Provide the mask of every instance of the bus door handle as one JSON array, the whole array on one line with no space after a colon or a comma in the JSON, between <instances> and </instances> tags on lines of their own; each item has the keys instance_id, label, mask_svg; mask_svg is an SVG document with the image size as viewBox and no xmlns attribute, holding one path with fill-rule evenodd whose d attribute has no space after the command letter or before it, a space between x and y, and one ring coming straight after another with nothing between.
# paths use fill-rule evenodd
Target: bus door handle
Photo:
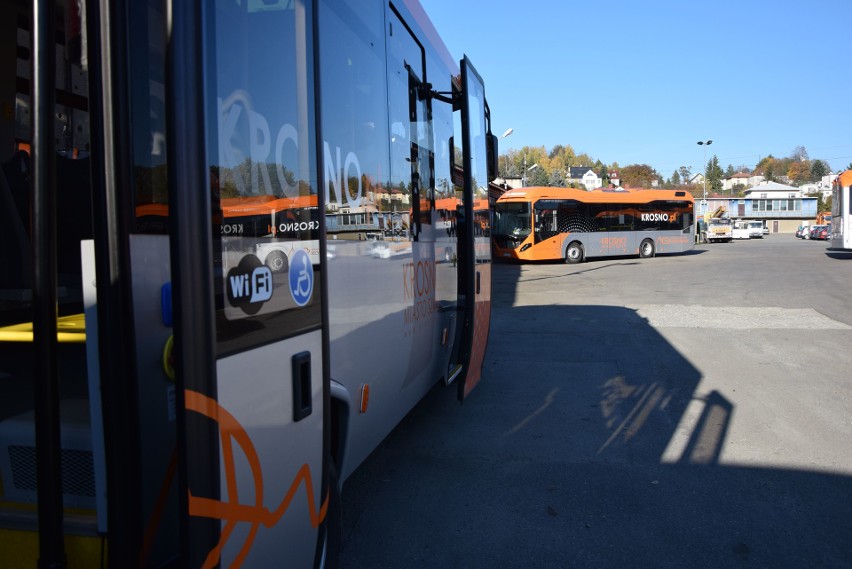
<instances>
[{"instance_id":1,"label":"bus door handle","mask_svg":"<svg viewBox=\"0 0 852 569\"><path fill-rule=\"evenodd\" d=\"M293 355L291 360L292 366L293 410L293 422L297 422L312 414L311 366L311 353L306 351Z\"/></svg>"}]
</instances>

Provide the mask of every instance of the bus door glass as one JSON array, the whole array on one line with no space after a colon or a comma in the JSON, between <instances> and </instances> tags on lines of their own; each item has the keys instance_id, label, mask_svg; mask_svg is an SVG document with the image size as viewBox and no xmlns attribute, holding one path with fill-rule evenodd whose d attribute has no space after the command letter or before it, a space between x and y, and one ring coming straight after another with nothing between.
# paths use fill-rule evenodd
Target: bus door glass
<instances>
[{"instance_id":1,"label":"bus door glass","mask_svg":"<svg viewBox=\"0 0 852 569\"><path fill-rule=\"evenodd\" d=\"M394 186L410 201L409 211L405 213L413 242L423 239L435 241L431 228L431 213L434 195L432 135L430 123L429 93L426 83L423 48L393 8L389 10L388 65L388 85L391 131L391 175Z\"/></svg>"},{"instance_id":2,"label":"bus door glass","mask_svg":"<svg viewBox=\"0 0 852 569\"><path fill-rule=\"evenodd\" d=\"M273 2L219 0L205 12L205 124L213 213L213 278L215 286L216 382L205 392L186 392L187 413L214 426L219 435L219 483L213 495L198 495L191 487L193 469L211 468L210 464L189 464L190 524L215 524L220 534L205 560L223 565L311 567L322 541L323 522L328 512L328 487L337 483L328 476L328 384L324 348L327 341L323 307L325 267L321 189L319 180L313 30L315 8L311 1Z\"/></svg>"},{"instance_id":3,"label":"bus door glass","mask_svg":"<svg viewBox=\"0 0 852 569\"><path fill-rule=\"evenodd\" d=\"M443 370L433 371L444 358L439 358L435 348L441 333L435 317L436 293L436 275L435 232L432 220L434 205L434 158L429 86L426 82L425 56L423 47L410 28L391 5L388 9L388 89L391 132L391 172L393 181L410 201L411 258L403 270L407 327L405 335L411 337L411 350L407 363L406 377L413 381L422 376L432 378ZM399 141L393 128L401 124L406 136Z\"/></svg>"},{"instance_id":4,"label":"bus door glass","mask_svg":"<svg viewBox=\"0 0 852 569\"><path fill-rule=\"evenodd\" d=\"M484 83L469 60L465 57L461 63L462 85L462 124L464 183L463 199L464 223L459 229L465 233L465 241L460 240L460 260L459 277L465 296L465 328L463 336L463 347L468 349L468 355L462 359L467 362L465 378L459 387L460 397L465 398L479 381L481 374L481 365L484 358L490 320L491 289L490 222L488 199L489 174L488 170L487 141L490 131L487 122Z\"/></svg>"},{"instance_id":5,"label":"bus door glass","mask_svg":"<svg viewBox=\"0 0 852 569\"><path fill-rule=\"evenodd\" d=\"M539 249L539 254L543 256L561 256L561 240L555 239L559 232L559 209L564 200L539 200L535 205L535 229L534 242Z\"/></svg>"}]
</instances>

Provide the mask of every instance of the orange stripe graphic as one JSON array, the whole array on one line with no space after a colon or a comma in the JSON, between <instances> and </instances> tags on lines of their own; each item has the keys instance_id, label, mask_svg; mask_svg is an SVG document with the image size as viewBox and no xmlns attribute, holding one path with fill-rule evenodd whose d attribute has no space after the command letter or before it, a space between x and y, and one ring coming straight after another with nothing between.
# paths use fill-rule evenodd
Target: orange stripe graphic
<instances>
[{"instance_id":1,"label":"orange stripe graphic","mask_svg":"<svg viewBox=\"0 0 852 569\"><path fill-rule=\"evenodd\" d=\"M310 522L313 528L318 528L325 518L328 506L328 495L318 511L314 499L314 489L310 466L306 463L302 465L280 505L273 511L263 506L263 477L259 458L249 435L238 421L216 401L200 393L186 390L186 408L219 423L222 443L222 455L228 498L225 502L208 498L189 495L189 515L225 521L218 544L208 553L203 568L212 568L219 564L222 550L239 522L251 523L251 528L242 547L230 567L240 567L247 556L261 524L268 528L278 523L287 511L300 486L304 483L309 509ZM251 469L255 488L254 505L239 504L232 440L236 441L243 452Z\"/></svg>"}]
</instances>

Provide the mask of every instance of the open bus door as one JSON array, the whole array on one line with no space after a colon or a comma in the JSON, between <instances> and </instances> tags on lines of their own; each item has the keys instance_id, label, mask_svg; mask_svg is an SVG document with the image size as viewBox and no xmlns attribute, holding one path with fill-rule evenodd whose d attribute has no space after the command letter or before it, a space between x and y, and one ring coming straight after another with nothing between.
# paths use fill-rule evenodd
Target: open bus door
<instances>
[{"instance_id":1,"label":"open bus door","mask_svg":"<svg viewBox=\"0 0 852 569\"><path fill-rule=\"evenodd\" d=\"M170 179L176 212L171 245L175 287L176 333L184 336L175 343L182 419L178 421L183 530L181 553L191 567L221 565L310 567L325 554L335 554L336 546L327 547L325 519L338 482L330 471L328 426L329 386L327 355L324 206L319 181L315 72L314 11L310 3L251 4L223 1L206 10L190 3L172 3L171 71L169 148L173 166ZM316 197L319 207L302 210L298 241L311 244L293 254L287 270L275 274L256 257L258 238L217 232L224 217L212 220L201 212L223 210L217 203L231 188L241 188L240 195L264 195L282 192L290 197ZM292 173L274 186L269 171ZM250 172L240 167L243 157L256 164ZM206 141L206 155L198 151L200 141ZM262 47L255 42L257 37L267 38Z\"/></svg>"},{"instance_id":2,"label":"open bus door","mask_svg":"<svg viewBox=\"0 0 852 569\"><path fill-rule=\"evenodd\" d=\"M494 162L498 154L496 137L491 134L489 113L485 97L484 82L466 56L461 62L462 95L461 99L462 151L464 182L461 205L458 211L459 251L459 291L462 316L459 323L462 327L460 363L464 366L463 381L459 382L459 398L463 400L477 384L480 379L490 325L491 282L490 210L488 204L488 184L496 171Z\"/></svg>"},{"instance_id":3,"label":"open bus door","mask_svg":"<svg viewBox=\"0 0 852 569\"><path fill-rule=\"evenodd\" d=\"M5 169L0 190L28 197L32 212L14 213L20 240L0 242L2 252L33 266L32 281L0 282L0 343L3 383L0 394L0 549L10 566L91 567L314 566L336 555L337 484L329 456L326 276L314 76L314 7L311 2L279 4L172 2L59 2L65 23L48 0L36 0L27 7L4 3L2 20L13 28L1 41L18 43L18 63L0 68L6 84L30 103L33 129L0 130L4 149L16 142L31 155L32 175L7 183ZM319 207L305 210L303 241L315 243L319 256L297 251L289 270L275 275L256 258L256 238L223 237L222 193L239 184L244 193L269 193L269 175L240 169L242 156L292 174L285 189L293 195L318 195ZM139 223L139 204L160 204L160 221ZM269 60L252 53L256 37L267 37L262 48L278 62L274 75L264 66ZM280 146L257 144L259 130L285 137Z\"/></svg>"}]
</instances>

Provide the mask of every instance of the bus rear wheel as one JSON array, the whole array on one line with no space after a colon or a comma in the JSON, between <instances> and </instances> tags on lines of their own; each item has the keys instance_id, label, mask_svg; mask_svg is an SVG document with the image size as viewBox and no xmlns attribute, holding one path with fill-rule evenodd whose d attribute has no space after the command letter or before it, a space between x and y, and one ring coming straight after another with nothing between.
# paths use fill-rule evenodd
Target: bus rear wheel
<instances>
[{"instance_id":1,"label":"bus rear wheel","mask_svg":"<svg viewBox=\"0 0 852 569\"><path fill-rule=\"evenodd\" d=\"M582 244L578 242L574 241L569 244L566 250L565 257L565 262L569 264L576 264L582 262L584 258L584 252Z\"/></svg>"},{"instance_id":2,"label":"bus rear wheel","mask_svg":"<svg viewBox=\"0 0 852 569\"><path fill-rule=\"evenodd\" d=\"M286 272L288 269L288 260L287 256L283 251L275 250L268 254L265 261L266 265L271 269L273 273L277 273Z\"/></svg>"},{"instance_id":3,"label":"bus rear wheel","mask_svg":"<svg viewBox=\"0 0 852 569\"><path fill-rule=\"evenodd\" d=\"M654 242L650 239L646 239L640 244L639 251L639 258L649 258L654 256L655 252L655 247Z\"/></svg>"}]
</instances>

